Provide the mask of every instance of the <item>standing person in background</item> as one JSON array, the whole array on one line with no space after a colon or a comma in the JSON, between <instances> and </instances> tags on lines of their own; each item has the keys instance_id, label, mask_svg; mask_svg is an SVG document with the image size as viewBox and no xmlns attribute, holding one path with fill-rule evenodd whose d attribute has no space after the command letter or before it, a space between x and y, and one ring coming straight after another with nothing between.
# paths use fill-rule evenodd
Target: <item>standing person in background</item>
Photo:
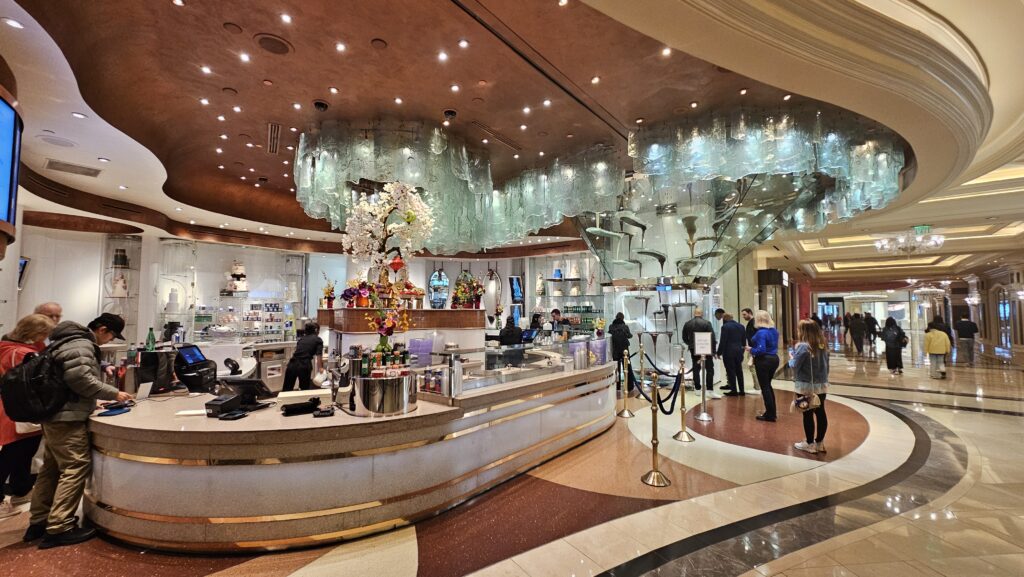
<instances>
[{"instance_id":1,"label":"standing person in background","mask_svg":"<svg viewBox=\"0 0 1024 577\"><path fill-rule=\"evenodd\" d=\"M54 359L61 368L61 378L72 394L66 404L53 416L41 423L45 444L43 464L38 475L30 509L31 517L23 539L27 543L42 538L39 548L44 549L84 542L96 536L96 529L89 527L78 527L77 511L92 469L92 449L88 429L88 419L96 407L96 400L128 401L134 397L101 381L100 346L122 337L125 321L119 316L105 312L85 327L70 321L57 325L50 337L54 343L65 341L53 351Z\"/></svg>"},{"instance_id":2,"label":"standing person in background","mask_svg":"<svg viewBox=\"0 0 1024 577\"><path fill-rule=\"evenodd\" d=\"M929 374L931 378L942 379L946 378L945 371L945 356L951 352L951 343L949 337L935 321L929 324L925 334L924 352L929 355L930 369Z\"/></svg>"},{"instance_id":3,"label":"standing person in background","mask_svg":"<svg viewBox=\"0 0 1024 577\"><path fill-rule=\"evenodd\" d=\"M624 314L619 311L609 327L608 332L611 339L612 358L617 364L617 371L623 384L622 389L624 393L629 392L629 381L623 377L623 359L629 355L630 342L633 336L624 320Z\"/></svg>"},{"instance_id":4,"label":"standing person in background","mask_svg":"<svg viewBox=\"0 0 1024 577\"><path fill-rule=\"evenodd\" d=\"M714 377L714 369L713 356L704 359L703 376L703 385L701 379L702 373L699 355L695 354L695 333L711 333L711 352L716 351L716 343L712 324L703 317L703 309L695 308L694 317L684 324L682 331L682 339L690 351L692 366L692 377L695 390L701 390L702 386L706 387L711 398L721 398L713 393Z\"/></svg>"},{"instance_id":5,"label":"standing person in background","mask_svg":"<svg viewBox=\"0 0 1024 577\"><path fill-rule=\"evenodd\" d=\"M844 341L849 331L849 325L852 319L852 316L850 312L846 312L842 318L842 323L844 334Z\"/></svg>"},{"instance_id":6,"label":"standing person in background","mask_svg":"<svg viewBox=\"0 0 1024 577\"><path fill-rule=\"evenodd\" d=\"M15 507L24 502L33 485L31 470L32 460L38 449L42 438L41 429L30 432L19 432L19 426L7 416L0 402L0 520L20 513ZM14 329L0 341L0 377L12 368L22 363L27 354L41 352L45 347L45 342L55 326L51 318L41 314L31 314L19 320ZM5 498L4 488L10 486L10 499Z\"/></svg>"},{"instance_id":7,"label":"standing person in background","mask_svg":"<svg viewBox=\"0 0 1024 577\"><path fill-rule=\"evenodd\" d=\"M779 334L769 313L764 310L760 310L755 313L755 325L757 330L751 339L749 350L754 359L754 363L765 406L765 412L757 416L757 420L775 422L777 418L776 401L772 385L772 380L779 366L778 348Z\"/></svg>"},{"instance_id":8,"label":"standing person in background","mask_svg":"<svg viewBox=\"0 0 1024 577\"><path fill-rule=\"evenodd\" d=\"M743 325L735 321L731 314L724 313L717 354L722 358L728 381L725 396L740 396L745 395L743 368L743 360L746 343L746 331Z\"/></svg>"},{"instance_id":9,"label":"standing person in background","mask_svg":"<svg viewBox=\"0 0 1024 577\"><path fill-rule=\"evenodd\" d=\"M745 345L748 347L744 355L744 362L748 368L752 384L754 389L759 389L759 385L757 379L756 369L753 362L753 358L749 352L749 347L751 343L751 339L757 330L754 324L754 313L752 309L744 307L741 311L741 317L745 324Z\"/></svg>"},{"instance_id":10,"label":"standing person in background","mask_svg":"<svg viewBox=\"0 0 1024 577\"><path fill-rule=\"evenodd\" d=\"M828 426L825 401L828 386L829 366L829 354L826 340L819 326L811 320L801 320L798 325L798 342L793 349L789 364L794 370L794 389L797 394L806 397L813 395L818 397L819 407L803 411L803 421L805 441L794 443L796 449L810 453L825 453L825 447L823 442ZM815 425L817 421L817 431Z\"/></svg>"},{"instance_id":11,"label":"standing person in background","mask_svg":"<svg viewBox=\"0 0 1024 577\"><path fill-rule=\"evenodd\" d=\"M543 315L540 313L533 313L530 324L529 329L538 330L543 330Z\"/></svg>"},{"instance_id":12,"label":"standing person in background","mask_svg":"<svg viewBox=\"0 0 1024 577\"><path fill-rule=\"evenodd\" d=\"M873 352L880 326L877 319L869 312L866 311L864 321L866 326L868 338Z\"/></svg>"},{"instance_id":13,"label":"standing person in background","mask_svg":"<svg viewBox=\"0 0 1024 577\"><path fill-rule=\"evenodd\" d=\"M970 320L968 313L963 313L960 320L955 325L957 337L958 360L963 357L962 361L974 366L974 343L975 337L979 330L977 324Z\"/></svg>"},{"instance_id":14,"label":"standing person in background","mask_svg":"<svg viewBox=\"0 0 1024 577\"><path fill-rule=\"evenodd\" d=\"M293 391L297 379L301 390L310 390L314 388L312 380L314 368L318 374L321 369L323 349L324 345L322 340L319 336L319 325L314 322L307 322L304 327L302 336L297 342L293 354L286 367L282 391Z\"/></svg>"},{"instance_id":15,"label":"standing person in background","mask_svg":"<svg viewBox=\"0 0 1024 577\"><path fill-rule=\"evenodd\" d=\"M35 307L33 314L40 314L49 317L53 322L55 326L60 323L62 319L62 308L60 304L55 302L46 302Z\"/></svg>"},{"instance_id":16,"label":"standing person in background","mask_svg":"<svg viewBox=\"0 0 1024 577\"><path fill-rule=\"evenodd\" d=\"M811 314L810 319L811 320L816 323L819 327L823 329L824 328L824 324L823 320L819 317L817 313L816 312Z\"/></svg>"},{"instance_id":17,"label":"standing person in background","mask_svg":"<svg viewBox=\"0 0 1024 577\"><path fill-rule=\"evenodd\" d=\"M867 330L867 326L860 313L854 313L851 318L848 327L849 334L858 355L863 355L864 339Z\"/></svg>"},{"instance_id":18,"label":"standing person in background","mask_svg":"<svg viewBox=\"0 0 1024 577\"><path fill-rule=\"evenodd\" d=\"M899 327L897 321L891 316L885 320L885 326L882 331L881 337L886 346L885 351L886 361L887 367L893 375L903 374L903 368L902 351L908 341L904 331Z\"/></svg>"},{"instance_id":19,"label":"standing person in background","mask_svg":"<svg viewBox=\"0 0 1024 577\"><path fill-rule=\"evenodd\" d=\"M944 320L942 316L936 315L926 329L926 331L934 326L934 328L940 330L946 334L952 347L956 342L952 331L949 325Z\"/></svg>"}]
</instances>

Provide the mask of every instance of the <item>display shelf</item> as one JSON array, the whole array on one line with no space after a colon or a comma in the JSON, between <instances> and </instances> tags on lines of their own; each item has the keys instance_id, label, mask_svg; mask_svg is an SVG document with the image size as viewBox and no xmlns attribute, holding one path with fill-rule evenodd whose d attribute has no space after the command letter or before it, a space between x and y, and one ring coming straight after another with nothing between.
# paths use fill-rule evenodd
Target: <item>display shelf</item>
<instances>
[{"instance_id":1,"label":"display shelf","mask_svg":"<svg viewBox=\"0 0 1024 577\"><path fill-rule=\"evenodd\" d=\"M127 235L107 235L104 244L104 262L106 266L103 276L101 298L101 312L111 313L119 315L125 320L125 327L123 331L131 341L138 335L138 314L139 266L141 262L141 237Z\"/></svg>"}]
</instances>

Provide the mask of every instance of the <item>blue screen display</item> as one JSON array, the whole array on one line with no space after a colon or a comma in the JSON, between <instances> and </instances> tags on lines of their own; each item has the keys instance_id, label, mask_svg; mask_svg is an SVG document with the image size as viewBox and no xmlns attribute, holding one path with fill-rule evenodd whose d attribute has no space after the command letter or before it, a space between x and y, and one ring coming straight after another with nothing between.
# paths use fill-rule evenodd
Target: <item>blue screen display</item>
<instances>
[{"instance_id":1,"label":"blue screen display","mask_svg":"<svg viewBox=\"0 0 1024 577\"><path fill-rule=\"evenodd\" d=\"M15 212L17 193L17 179L20 145L21 122L14 110L6 101L0 99L0 220L13 223L15 219Z\"/></svg>"}]
</instances>

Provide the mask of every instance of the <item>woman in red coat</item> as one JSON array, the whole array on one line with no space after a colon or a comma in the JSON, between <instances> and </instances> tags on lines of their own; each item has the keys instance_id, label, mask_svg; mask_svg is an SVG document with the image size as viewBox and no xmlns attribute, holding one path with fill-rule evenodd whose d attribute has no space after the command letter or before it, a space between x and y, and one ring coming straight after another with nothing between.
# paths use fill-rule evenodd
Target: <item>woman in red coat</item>
<instances>
[{"instance_id":1,"label":"woman in red coat","mask_svg":"<svg viewBox=\"0 0 1024 577\"><path fill-rule=\"evenodd\" d=\"M41 441L41 431L19 433L16 424L8 418L0 402L0 468L0 518L11 517L19 513L13 500L24 502L24 498L31 491L33 483L31 472L32 460L38 449ZM46 347L44 342L55 326L52 320L44 315L32 314L21 319L12 332L0 339L0 376L21 363L27 354L41 351ZM6 498L7 490L12 496L11 500Z\"/></svg>"}]
</instances>

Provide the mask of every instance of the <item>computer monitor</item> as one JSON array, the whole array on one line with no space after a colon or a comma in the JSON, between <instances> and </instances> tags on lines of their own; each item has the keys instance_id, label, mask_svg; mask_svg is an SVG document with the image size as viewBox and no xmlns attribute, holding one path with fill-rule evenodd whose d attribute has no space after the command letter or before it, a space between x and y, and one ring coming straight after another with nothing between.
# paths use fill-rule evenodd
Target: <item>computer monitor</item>
<instances>
[{"instance_id":1,"label":"computer monitor","mask_svg":"<svg viewBox=\"0 0 1024 577\"><path fill-rule=\"evenodd\" d=\"M198 347L194 345L179 347L178 352L185 364L193 365L207 360L206 358Z\"/></svg>"},{"instance_id":2,"label":"computer monitor","mask_svg":"<svg viewBox=\"0 0 1024 577\"><path fill-rule=\"evenodd\" d=\"M522 334L522 339L524 343L528 343L532 342L535 338L537 334L538 330L536 329L525 329Z\"/></svg>"},{"instance_id":3,"label":"computer monitor","mask_svg":"<svg viewBox=\"0 0 1024 577\"><path fill-rule=\"evenodd\" d=\"M140 361L136 373L136 384L153 383L150 394L160 394L174 390L175 361L176 351L143 351L140 355Z\"/></svg>"},{"instance_id":4,"label":"computer monitor","mask_svg":"<svg viewBox=\"0 0 1024 577\"><path fill-rule=\"evenodd\" d=\"M221 382L235 393L242 397L242 403L243 407L264 406L257 400L274 398L276 396L261 379L239 379L237 380L225 380Z\"/></svg>"}]
</instances>

